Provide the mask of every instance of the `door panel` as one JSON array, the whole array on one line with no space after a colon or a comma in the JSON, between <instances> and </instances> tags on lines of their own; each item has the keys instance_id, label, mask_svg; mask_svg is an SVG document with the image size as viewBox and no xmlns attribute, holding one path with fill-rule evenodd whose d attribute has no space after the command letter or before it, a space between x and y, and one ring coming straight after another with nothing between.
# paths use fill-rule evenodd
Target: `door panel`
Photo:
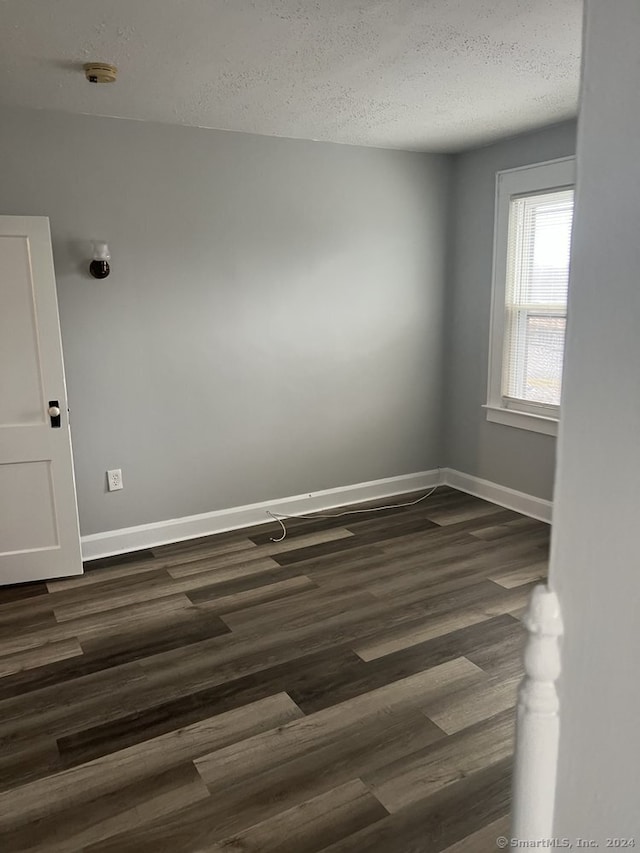
<instances>
[{"instance_id":1,"label":"door panel","mask_svg":"<svg viewBox=\"0 0 640 853\"><path fill-rule=\"evenodd\" d=\"M50 462L45 460L16 463L8 463L0 465L0 538L4 554L32 549L59 547L58 524L56 515Z\"/></svg>"},{"instance_id":2,"label":"door panel","mask_svg":"<svg viewBox=\"0 0 640 853\"><path fill-rule=\"evenodd\" d=\"M0 387L2 391L0 398L0 424L20 424L43 423L43 392L39 357L32 275L29 254L29 240L25 237L0 235L0 256L2 260L2 301L3 309L0 313Z\"/></svg>"},{"instance_id":3,"label":"door panel","mask_svg":"<svg viewBox=\"0 0 640 853\"><path fill-rule=\"evenodd\" d=\"M0 585L81 574L82 568L71 445L54 274L48 220L41 217L0 217ZM60 410L60 428L53 428L48 409L49 400L57 400Z\"/></svg>"}]
</instances>

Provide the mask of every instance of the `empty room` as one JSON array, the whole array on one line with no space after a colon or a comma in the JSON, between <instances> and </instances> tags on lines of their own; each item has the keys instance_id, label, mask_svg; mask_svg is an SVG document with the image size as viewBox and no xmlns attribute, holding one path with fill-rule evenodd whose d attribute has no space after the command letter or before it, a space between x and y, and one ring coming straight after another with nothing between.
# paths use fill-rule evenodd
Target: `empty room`
<instances>
[{"instance_id":1,"label":"empty room","mask_svg":"<svg viewBox=\"0 0 640 853\"><path fill-rule=\"evenodd\" d=\"M640 600L633 535L640 477L638 363L640 167L629 143L638 135L640 10L634 0L468 0L186 0L161 4L146 0L5 0L0 5L0 849L4 851L243 851L250 853L474 853L571 839L627 848L640 833L633 766L638 685L617 664L620 649L636 646L634 601Z\"/></svg>"}]
</instances>

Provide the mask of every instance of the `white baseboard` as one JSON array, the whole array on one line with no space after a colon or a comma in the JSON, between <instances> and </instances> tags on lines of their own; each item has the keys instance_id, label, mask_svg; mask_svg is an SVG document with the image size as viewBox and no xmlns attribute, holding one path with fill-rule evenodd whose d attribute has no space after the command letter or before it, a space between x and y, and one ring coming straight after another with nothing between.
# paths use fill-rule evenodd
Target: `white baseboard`
<instances>
[{"instance_id":1,"label":"white baseboard","mask_svg":"<svg viewBox=\"0 0 640 853\"><path fill-rule=\"evenodd\" d=\"M444 468L373 481L195 515L82 536L82 559L86 561L265 523L270 520L266 510L285 512L291 515L306 514L430 488L435 485L443 484L547 523L551 521L551 502L448 468Z\"/></svg>"},{"instance_id":2,"label":"white baseboard","mask_svg":"<svg viewBox=\"0 0 640 853\"><path fill-rule=\"evenodd\" d=\"M292 515L323 511L348 504L354 504L429 488L442 482L441 470L427 471L352 485L195 515L83 536L81 540L83 559L86 561L256 525L270 521L266 510L285 512Z\"/></svg>"},{"instance_id":3,"label":"white baseboard","mask_svg":"<svg viewBox=\"0 0 640 853\"><path fill-rule=\"evenodd\" d=\"M552 502L470 475L448 468L442 468L442 482L451 487L547 523L551 523L552 509Z\"/></svg>"}]
</instances>

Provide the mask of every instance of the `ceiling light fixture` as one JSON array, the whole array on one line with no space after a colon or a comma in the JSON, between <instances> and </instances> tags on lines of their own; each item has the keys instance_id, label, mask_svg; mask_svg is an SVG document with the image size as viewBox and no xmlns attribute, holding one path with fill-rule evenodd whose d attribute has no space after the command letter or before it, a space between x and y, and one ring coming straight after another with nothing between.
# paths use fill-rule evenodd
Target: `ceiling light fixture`
<instances>
[{"instance_id":1,"label":"ceiling light fixture","mask_svg":"<svg viewBox=\"0 0 640 853\"><path fill-rule=\"evenodd\" d=\"M96 83L111 83L116 81L117 75L117 68L111 64L99 62L97 63L88 63L84 65L84 70L86 78L89 82Z\"/></svg>"}]
</instances>

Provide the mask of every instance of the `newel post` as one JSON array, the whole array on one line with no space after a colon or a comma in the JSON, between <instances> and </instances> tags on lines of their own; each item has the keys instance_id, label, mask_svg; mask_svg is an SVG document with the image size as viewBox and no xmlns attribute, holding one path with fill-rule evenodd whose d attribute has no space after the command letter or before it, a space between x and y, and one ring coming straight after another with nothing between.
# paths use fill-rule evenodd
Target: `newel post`
<instances>
[{"instance_id":1,"label":"newel post","mask_svg":"<svg viewBox=\"0 0 640 853\"><path fill-rule=\"evenodd\" d=\"M538 840L552 837L556 774L559 737L559 701L555 683L561 670L559 640L563 630L559 602L556 594L541 584L533 590L525 623L529 634L524 656L525 676L520 686L517 713L515 763L513 789L512 838L520 840Z\"/></svg>"}]
</instances>

